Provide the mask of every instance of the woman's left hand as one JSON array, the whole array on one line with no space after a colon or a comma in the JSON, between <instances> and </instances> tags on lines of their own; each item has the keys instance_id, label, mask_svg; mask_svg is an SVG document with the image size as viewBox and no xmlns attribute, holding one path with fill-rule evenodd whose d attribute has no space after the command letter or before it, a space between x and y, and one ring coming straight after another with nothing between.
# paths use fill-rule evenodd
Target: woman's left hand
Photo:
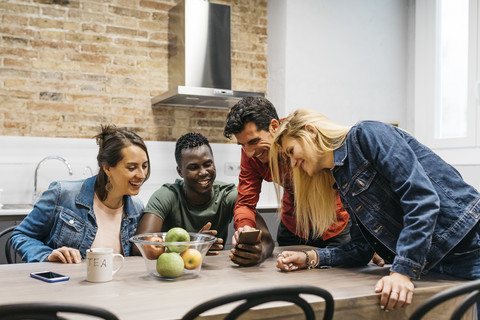
<instances>
[{"instance_id":1,"label":"woman's left hand","mask_svg":"<svg viewBox=\"0 0 480 320\"><path fill-rule=\"evenodd\" d=\"M71 264L73 263L77 264L80 263L82 258L79 250L74 248L64 246L53 250L49 256L47 257L47 261L52 262L58 262Z\"/></svg>"},{"instance_id":2,"label":"woman's left hand","mask_svg":"<svg viewBox=\"0 0 480 320\"><path fill-rule=\"evenodd\" d=\"M380 302L380 308L387 310L398 309L407 306L411 304L413 298L413 294L414 286L409 277L396 272L391 272L389 276L385 276L378 281L375 288L375 293L381 293Z\"/></svg>"},{"instance_id":3,"label":"woman's left hand","mask_svg":"<svg viewBox=\"0 0 480 320\"><path fill-rule=\"evenodd\" d=\"M283 271L294 271L300 269L306 268L306 261L304 252L289 251L284 251L277 255L277 262L276 267Z\"/></svg>"},{"instance_id":4,"label":"woman's left hand","mask_svg":"<svg viewBox=\"0 0 480 320\"><path fill-rule=\"evenodd\" d=\"M217 238L217 241L213 244L212 245L207 253L207 255L218 255L219 251L217 250L222 250L223 248L223 239L221 238ZM202 233L211 235L216 236L217 234L217 230L210 230L211 226L212 226L211 222L209 222L204 226L203 226L199 233Z\"/></svg>"}]
</instances>

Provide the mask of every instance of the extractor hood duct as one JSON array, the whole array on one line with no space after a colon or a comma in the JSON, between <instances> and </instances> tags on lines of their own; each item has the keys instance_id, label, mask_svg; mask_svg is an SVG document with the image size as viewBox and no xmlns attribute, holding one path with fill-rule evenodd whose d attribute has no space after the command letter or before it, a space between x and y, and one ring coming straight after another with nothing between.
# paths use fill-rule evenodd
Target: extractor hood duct
<instances>
[{"instance_id":1,"label":"extractor hood duct","mask_svg":"<svg viewBox=\"0 0 480 320\"><path fill-rule=\"evenodd\" d=\"M168 64L169 90L163 94L152 98L152 105L192 106L210 108L229 108L244 96L264 96L263 93L236 91L231 90L231 47L230 24L230 6L210 3L203 0L184 0L169 11L169 53Z\"/></svg>"}]
</instances>

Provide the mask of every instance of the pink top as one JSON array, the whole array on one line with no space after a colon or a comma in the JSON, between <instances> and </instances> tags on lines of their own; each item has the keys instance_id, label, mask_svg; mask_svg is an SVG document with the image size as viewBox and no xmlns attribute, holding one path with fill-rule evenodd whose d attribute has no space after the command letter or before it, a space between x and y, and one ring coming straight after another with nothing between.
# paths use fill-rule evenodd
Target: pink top
<instances>
[{"instance_id":1,"label":"pink top","mask_svg":"<svg viewBox=\"0 0 480 320\"><path fill-rule=\"evenodd\" d=\"M113 248L114 253L123 254L121 243L120 231L123 214L123 204L120 208L114 209L108 207L94 194L94 200L93 207L98 229L91 248Z\"/></svg>"}]
</instances>

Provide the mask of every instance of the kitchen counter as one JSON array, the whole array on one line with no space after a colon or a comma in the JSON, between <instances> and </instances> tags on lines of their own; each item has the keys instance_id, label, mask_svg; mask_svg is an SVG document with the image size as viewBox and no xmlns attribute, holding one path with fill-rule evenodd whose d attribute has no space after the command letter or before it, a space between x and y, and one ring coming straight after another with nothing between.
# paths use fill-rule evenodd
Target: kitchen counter
<instances>
[{"instance_id":1,"label":"kitchen counter","mask_svg":"<svg viewBox=\"0 0 480 320\"><path fill-rule=\"evenodd\" d=\"M9 207L0 209L0 216L24 216L28 215L33 208L31 205L28 209L26 206L23 208L11 208ZM259 203L257 207L258 212L262 213L265 212L275 212L279 209L278 208L276 203L269 203L261 204ZM9 205L4 205L7 206Z\"/></svg>"},{"instance_id":2,"label":"kitchen counter","mask_svg":"<svg viewBox=\"0 0 480 320\"><path fill-rule=\"evenodd\" d=\"M2 208L0 208L0 217L7 217L11 216L16 217L21 217L23 218L29 214L33 208L33 206L29 204L4 204Z\"/></svg>"},{"instance_id":3,"label":"kitchen counter","mask_svg":"<svg viewBox=\"0 0 480 320\"><path fill-rule=\"evenodd\" d=\"M269 202L261 203L259 202L256 207L257 211L262 213L263 212L277 212L278 208L279 208L279 204L275 202Z\"/></svg>"},{"instance_id":4,"label":"kitchen counter","mask_svg":"<svg viewBox=\"0 0 480 320\"><path fill-rule=\"evenodd\" d=\"M28 215L29 214L31 210L21 209L0 209L0 216L14 216L18 217L20 216L24 217Z\"/></svg>"}]
</instances>

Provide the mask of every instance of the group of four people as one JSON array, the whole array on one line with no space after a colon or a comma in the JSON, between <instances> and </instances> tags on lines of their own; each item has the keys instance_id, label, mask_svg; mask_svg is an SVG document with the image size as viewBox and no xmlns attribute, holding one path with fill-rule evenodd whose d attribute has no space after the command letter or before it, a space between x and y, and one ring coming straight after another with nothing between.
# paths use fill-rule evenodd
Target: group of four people
<instances>
[{"instance_id":1,"label":"group of four people","mask_svg":"<svg viewBox=\"0 0 480 320\"><path fill-rule=\"evenodd\" d=\"M242 147L241 164L238 187L217 181L213 154L208 140L198 133L187 133L176 142L175 156L180 179L171 184L165 184L152 195L146 207L134 196L150 175L150 162L146 146L139 136L126 130L105 126L96 138L99 146L98 160L99 172L97 176L81 181L52 183L31 212L12 234L12 244L25 261L55 261L79 263L89 247L112 247L116 252L128 255L137 253L128 240L135 233L160 232L178 225L192 232L205 232L217 235L219 239L209 253L222 249L228 226L233 217L235 227L230 258L236 264L247 266L258 264L273 254L274 243L266 223L256 209L263 180L274 181L280 198L280 185L283 191L280 222L277 235L279 245L307 244L316 250L295 252L285 251L277 257L277 266L282 272L321 266L357 266L367 264L372 258L377 265L391 264L390 273L378 281L374 290L381 294L380 305L387 310L410 305L413 294L412 280L429 270L469 279L480 279L480 197L478 192L464 181L456 170L406 132L393 126L373 121L363 121L352 127L339 126L313 110L299 110L280 120L274 107L266 98L246 97L236 104L227 116L224 134L228 139L234 136ZM237 246L240 231L258 227L262 232L260 241L256 245L241 244Z\"/></svg>"}]
</instances>

